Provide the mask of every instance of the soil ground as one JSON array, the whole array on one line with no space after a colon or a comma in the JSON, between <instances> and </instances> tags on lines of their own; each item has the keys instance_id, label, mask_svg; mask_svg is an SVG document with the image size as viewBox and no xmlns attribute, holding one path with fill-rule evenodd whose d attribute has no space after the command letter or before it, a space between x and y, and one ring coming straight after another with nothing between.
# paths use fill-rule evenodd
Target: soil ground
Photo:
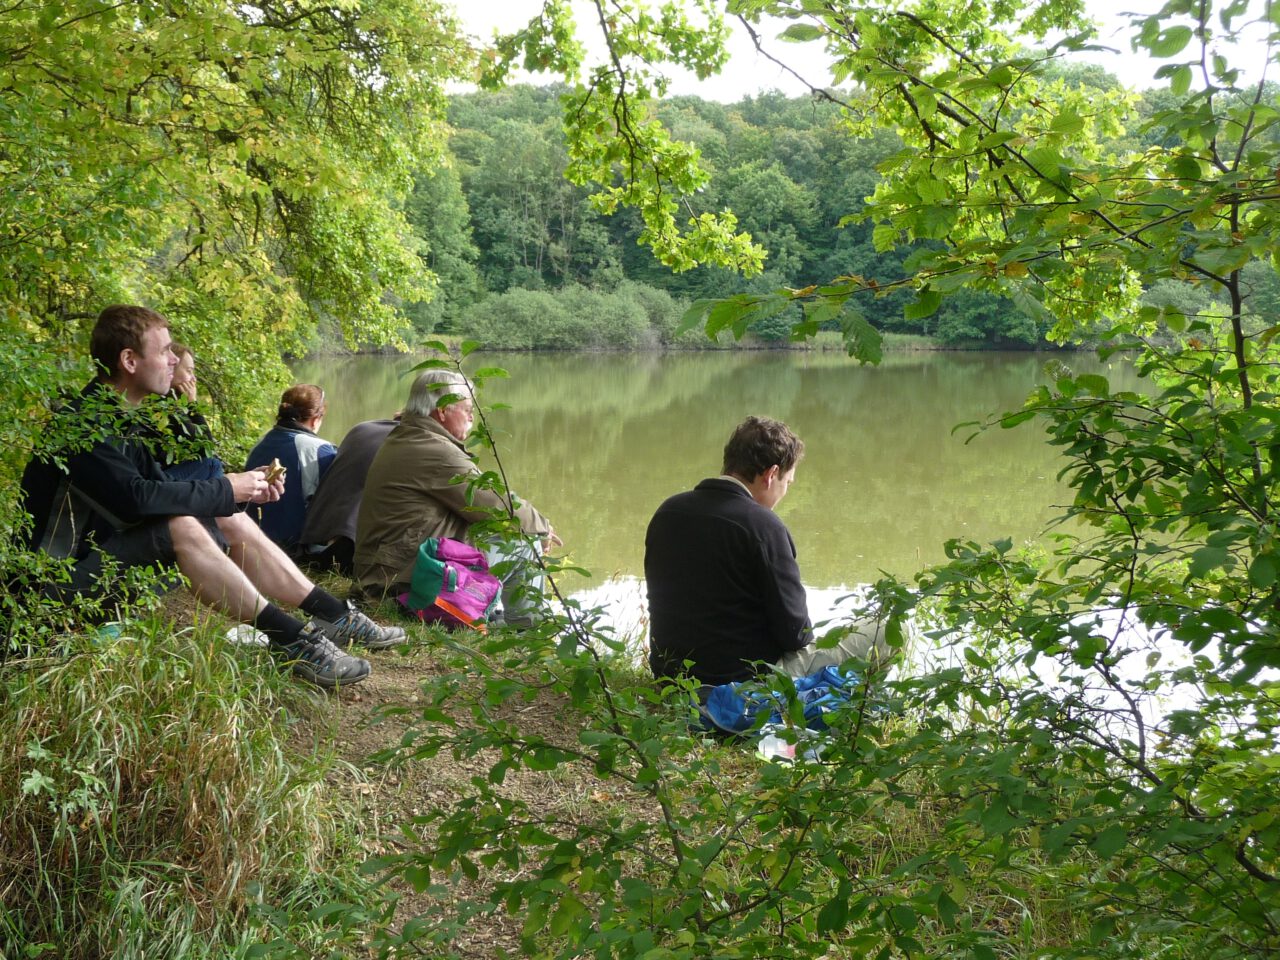
<instances>
[{"instance_id":1,"label":"soil ground","mask_svg":"<svg viewBox=\"0 0 1280 960\"><path fill-rule=\"evenodd\" d=\"M364 824L363 841L367 856L409 852L399 827L434 808L449 807L463 794L470 779L487 775L492 758L483 754L459 759L445 751L425 760L401 757L391 761L375 758L375 754L398 747L414 727L421 728L422 682L448 671L431 631L412 630L408 647L364 654L374 668L368 680L328 698L332 706L328 746L341 762L334 767L333 787L347 796ZM601 786L594 778L516 770L507 774L502 792L533 802L540 811L580 809ZM501 913L472 919L453 941L453 948L463 957L486 958L519 954L520 919ZM578 725L567 703L545 694L532 702L506 706L504 711L518 713L521 730L556 742L576 745ZM399 881L392 886L400 898L397 910L396 927L416 916L448 909L448 905ZM456 889L461 896L471 892L466 884Z\"/></svg>"}]
</instances>

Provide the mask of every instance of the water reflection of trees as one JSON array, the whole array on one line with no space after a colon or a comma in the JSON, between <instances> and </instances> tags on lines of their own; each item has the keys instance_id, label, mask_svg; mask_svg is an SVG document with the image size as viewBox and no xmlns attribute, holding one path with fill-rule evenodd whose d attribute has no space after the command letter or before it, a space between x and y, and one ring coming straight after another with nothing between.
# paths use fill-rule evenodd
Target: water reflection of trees
<instances>
[{"instance_id":1,"label":"water reflection of trees","mask_svg":"<svg viewBox=\"0 0 1280 960\"><path fill-rule=\"evenodd\" d=\"M647 519L662 499L718 471L721 447L734 423L753 412L786 419L806 441L808 455L781 513L795 532L807 581L818 586L864 581L883 568L909 574L921 562L939 559L944 537L1030 537L1052 513L1048 505L1065 495L1055 483L1056 457L1032 427L986 433L967 447L953 425L1018 407L1028 391L1043 378L1041 359L1031 354L915 354L890 356L880 368L863 368L835 354L647 354L481 355L477 366L505 366L511 378L491 381L483 399L512 405L490 415L513 486L550 515L578 559L599 575L639 573ZM356 358L297 369L330 391L330 418L322 432L337 439L351 422L385 415L401 405L410 381L398 374L412 364L402 358ZM1083 357L1077 363L1093 371L1098 363Z\"/></svg>"}]
</instances>

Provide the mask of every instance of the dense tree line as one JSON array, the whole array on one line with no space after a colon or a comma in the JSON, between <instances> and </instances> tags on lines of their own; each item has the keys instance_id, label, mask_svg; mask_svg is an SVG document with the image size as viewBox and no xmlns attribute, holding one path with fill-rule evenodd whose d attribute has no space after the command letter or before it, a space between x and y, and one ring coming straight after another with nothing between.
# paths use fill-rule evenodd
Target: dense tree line
<instances>
[{"instance_id":1,"label":"dense tree line","mask_svg":"<svg viewBox=\"0 0 1280 960\"><path fill-rule=\"evenodd\" d=\"M769 251L763 272L749 278L724 267L705 265L675 274L636 241L643 227L638 211L625 207L606 217L593 208L590 189L570 183L563 177L568 158L560 127L562 87L524 86L457 97L449 106L451 164L420 178L406 215L426 241L439 282L434 301L406 307L420 333L448 329L514 347L631 346L670 342L679 315L691 300L785 287L802 287L843 273L901 277L906 251L877 252L869 224L843 222L861 208L879 180L874 167L902 147L889 131L854 140L842 131L837 112L829 106L772 92L729 106L691 96L666 100L658 113L676 138L694 143L713 177L700 198L706 209L733 209L740 226ZM1045 332L998 298L978 294L925 320L903 320L903 296L890 293L876 302L872 320L884 329L931 334L946 342L1038 343ZM641 333L616 325L611 336L605 315L579 316L573 311L586 303L584 287L625 311L648 311L655 324ZM756 324L752 332L766 341L786 338L798 309ZM514 304L539 303L547 333L540 335ZM663 298L660 314L652 313L658 295Z\"/></svg>"},{"instance_id":2,"label":"dense tree line","mask_svg":"<svg viewBox=\"0 0 1280 960\"><path fill-rule=\"evenodd\" d=\"M947 345L1042 346L1052 320L1019 307L1003 296L974 288L956 293L927 316L905 309L912 298L892 282L910 274L907 260L930 240L891 247L876 243L874 223L857 219L884 176L878 170L904 148L887 126L854 137L832 104L770 92L727 105L690 96L665 99L656 111L675 138L695 144L712 177L700 197L706 209L734 211L739 225L769 252L762 272L751 277L712 264L674 273L636 240L644 226L637 211L627 207L607 216L594 210L589 189L566 181L567 151L560 132L563 88L521 86L460 96L449 105L451 163L420 178L406 213L430 249L430 266L440 280L433 301L406 307L418 332L453 331L514 348L631 347L671 343L679 316L690 301L817 285L839 276L865 277L886 290L862 305L862 314L878 330L928 335ZM1150 115L1169 98L1166 90L1152 90L1137 99L1114 146L1127 149L1154 145L1161 135L1141 129ZM1063 82L1102 93L1119 91L1118 81L1097 66L1059 68ZM764 341L785 339L801 316L798 305L753 323L751 332ZM1163 283L1150 292L1151 303L1194 305L1207 294L1184 283ZM1271 270L1257 270L1255 310L1280 295ZM648 314L654 322L648 327L617 323L617 316Z\"/></svg>"}]
</instances>

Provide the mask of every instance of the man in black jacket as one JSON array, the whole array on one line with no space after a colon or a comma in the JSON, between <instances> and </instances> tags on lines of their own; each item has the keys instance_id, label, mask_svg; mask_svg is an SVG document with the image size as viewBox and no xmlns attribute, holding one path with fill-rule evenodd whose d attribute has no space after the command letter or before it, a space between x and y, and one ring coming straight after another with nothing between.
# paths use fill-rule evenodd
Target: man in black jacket
<instances>
[{"instance_id":1,"label":"man in black jacket","mask_svg":"<svg viewBox=\"0 0 1280 960\"><path fill-rule=\"evenodd\" d=\"M855 656L865 657L879 641L878 631L852 632L829 650L815 647L793 539L773 510L786 494L803 453L803 442L781 421L749 416L734 432L724 449L723 473L665 501L650 522L646 538L645 569L650 611L650 665L655 678L691 675L708 686L751 679L772 665L797 678Z\"/></svg>"},{"instance_id":2,"label":"man in black jacket","mask_svg":"<svg viewBox=\"0 0 1280 960\"><path fill-rule=\"evenodd\" d=\"M166 318L144 307L114 306L103 310L91 336L91 353L100 370L99 377L55 417L50 429L60 437L29 462L22 480L23 507L31 518L30 547L74 560L69 589L76 592L99 590L104 563L124 567L174 563L187 579L197 598L234 620L250 622L269 638L273 652L301 677L326 688L360 681L369 674L369 663L340 649L354 642L376 650L404 639L401 628L385 628L310 582L237 506L279 500L284 480L268 480L265 467L203 480L172 480L157 461L157 447L171 441L147 414L146 399L168 393L176 362ZM306 623L280 609L268 597L301 608L310 618Z\"/></svg>"},{"instance_id":3,"label":"man in black jacket","mask_svg":"<svg viewBox=\"0 0 1280 960\"><path fill-rule=\"evenodd\" d=\"M352 576L357 522L367 476L374 457L401 417L398 412L393 419L367 421L354 425L342 439L332 464L322 477L308 506L300 539L304 561L322 567L335 566L346 576Z\"/></svg>"}]
</instances>

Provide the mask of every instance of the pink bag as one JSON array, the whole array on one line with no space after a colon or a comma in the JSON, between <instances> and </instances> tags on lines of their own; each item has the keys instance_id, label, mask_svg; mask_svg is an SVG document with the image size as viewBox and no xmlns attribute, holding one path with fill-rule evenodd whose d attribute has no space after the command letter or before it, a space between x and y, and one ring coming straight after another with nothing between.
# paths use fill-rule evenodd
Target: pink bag
<instances>
[{"instance_id":1,"label":"pink bag","mask_svg":"<svg viewBox=\"0 0 1280 960\"><path fill-rule=\"evenodd\" d=\"M441 621L447 626L464 625L486 633L486 622L500 595L502 583L489 572L487 562L482 552L468 544L448 538L429 538L420 545L411 578L410 590L398 597L399 602L425 622Z\"/></svg>"}]
</instances>

